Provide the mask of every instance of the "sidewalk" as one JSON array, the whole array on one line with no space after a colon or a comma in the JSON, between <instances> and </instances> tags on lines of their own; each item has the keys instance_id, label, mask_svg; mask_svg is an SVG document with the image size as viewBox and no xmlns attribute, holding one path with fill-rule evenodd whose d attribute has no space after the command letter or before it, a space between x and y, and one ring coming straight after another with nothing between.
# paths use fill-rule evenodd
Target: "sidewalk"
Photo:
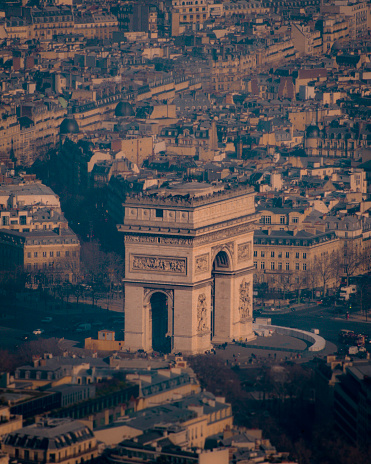
<instances>
[{"instance_id":1,"label":"sidewalk","mask_svg":"<svg viewBox=\"0 0 371 464\"><path fill-rule=\"evenodd\" d=\"M279 307L275 306L274 312L268 308L257 308L253 310L255 311L260 311L261 313L261 317L267 317L273 315L287 314L293 311L300 310L308 308L316 307L318 306L316 302L311 301L307 302L298 304L296 303ZM260 315L255 316L260 318Z\"/></svg>"},{"instance_id":2,"label":"sidewalk","mask_svg":"<svg viewBox=\"0 0 371 464\"><path fill-rule=\"evenodd\" d=\"M356 312L354 313L350 313L349 315L349 319L347 319L345 315L336 315L332 317L332 319L341 320L366 323L371 323L371 314L368 314L367 318L367 322L366 320L366 316L360 312Z\"/></svg>"}]
</instances>

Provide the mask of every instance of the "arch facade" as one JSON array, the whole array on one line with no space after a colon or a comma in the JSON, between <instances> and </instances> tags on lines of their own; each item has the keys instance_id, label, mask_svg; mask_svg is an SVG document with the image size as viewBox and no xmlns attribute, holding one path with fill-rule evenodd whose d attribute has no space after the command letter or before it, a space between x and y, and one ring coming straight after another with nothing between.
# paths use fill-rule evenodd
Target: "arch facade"
<instances>
[{"instance_id":1,"label":"arch facade","mask_svg":"<svg viewBox=\"0 0 371 464\"><path fill-rule=\"evenodd\" d=\"M137 349L152 350L151 296L158 292L165 294L168 299L168 329L172 352L201 353L211 348L213 343L219 344L237 339L249 340L253 338L252 321L253 234L257 218L254 205L254 193L250 188L213 193L192 198L187 190L186 199L155 197L128 198L125 203L125 223L118 227L125 235L125 345L133 350Z\"/></svg>"}]
</instances>

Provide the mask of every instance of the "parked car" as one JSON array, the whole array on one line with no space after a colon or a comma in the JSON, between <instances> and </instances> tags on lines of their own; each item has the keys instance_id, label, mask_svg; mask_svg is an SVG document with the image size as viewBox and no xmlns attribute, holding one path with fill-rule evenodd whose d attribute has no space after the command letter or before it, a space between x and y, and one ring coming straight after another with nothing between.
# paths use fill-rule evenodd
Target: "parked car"
<instances>
[{"instance_id":1,"label":"parked car","mask_svg":"<svg viewBox=\"0 0 371 464\"><path fill-rule=\"evenodd\" d=\"M48 323L52 322L53 318L48 316L41 320L42 323Z\"/></svg>"},{"instance_id":2,"label":"parked car","mask_svg":"<svg viewBox=\"0 0 371 464\"><path fill-rule=\"evenodd\" d=\"M40 335L44 333L44 330L40 328L36 329L33 331L34 336L35 335Z\"/></svg>"}]
</instances>

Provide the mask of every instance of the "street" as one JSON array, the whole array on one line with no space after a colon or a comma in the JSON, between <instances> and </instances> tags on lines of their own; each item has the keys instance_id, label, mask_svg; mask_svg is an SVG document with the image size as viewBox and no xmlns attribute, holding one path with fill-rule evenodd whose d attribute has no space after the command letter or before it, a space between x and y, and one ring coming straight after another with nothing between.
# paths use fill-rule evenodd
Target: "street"
<instances>
[{"instance_id":1,"label":"street","mask_svg":"<svg viewBox=\"0 0 371 464\"><path fill-rule=\"evenodd\" d=\"M348 321L343 315L335 315L333 308L325 308L321 305L313 307L305 307L305 308L284 314L272 314L268 316L272 318L272 325L276 325L296 328L309 331L313 328L319 329L320 335L327 340L338 344L338 336L341 329L347 329L352 330L358 333L363 333L371 336L371 323L367 323L362 321L363 318L358 318L362 320L356 320L351 316Z\"/></svg>"}]
</instances>

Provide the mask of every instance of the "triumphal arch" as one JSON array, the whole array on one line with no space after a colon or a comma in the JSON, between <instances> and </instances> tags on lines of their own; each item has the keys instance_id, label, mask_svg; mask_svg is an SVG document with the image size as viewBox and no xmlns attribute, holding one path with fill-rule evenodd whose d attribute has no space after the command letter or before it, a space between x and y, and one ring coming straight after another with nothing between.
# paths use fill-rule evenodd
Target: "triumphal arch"
<instances>
[{"instance_id":1,"label":"triumphal arch","mask_svg":"<svg viewBox=\"0 0 371 464\"><path fill-rule=\"evenodd\" d=\"M255 211L253 188L242 186L233 188L202 183L181 183L146 193L128 196L125 202L125 222L117 227L124 233L125 245L125 346L133 350L192 353L201 353L211 348L212 344L253 338L252 321L253 232L257 218Z\"/></svg>"}]
</instances>

